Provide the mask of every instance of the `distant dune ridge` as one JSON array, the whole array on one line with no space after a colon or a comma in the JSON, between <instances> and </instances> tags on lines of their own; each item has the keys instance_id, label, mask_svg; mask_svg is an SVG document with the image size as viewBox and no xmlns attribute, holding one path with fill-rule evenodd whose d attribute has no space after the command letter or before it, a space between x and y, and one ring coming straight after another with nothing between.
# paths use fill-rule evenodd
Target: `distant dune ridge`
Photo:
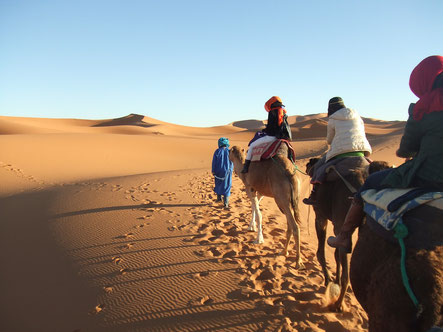
<instances>
[{"instance_id":1,"label":"distant dune ridge","mask_svg":"<svg viewBox=\"0 0 443 332\"><path fill-rule=\"evenodd\" d=\"M113 119L95 120L67 119L22 118L16 117L0 117L0 135L17 134L43 133L78 132L85 132L87 128L104 127L121 127L130 126L146 128L152 128L144 132L151 133L153 127L162 128L167 131L176 130L178 134L183 133L188 134L190 129L199 137L202 133L208 133L210 130L219 132L221 128L230 132L238 132L234 129L228 130L229 127L238 128L238 131L254 131L263 129L266 124L266 120L248 120L236 121L230 124L224 126L208 127L207 128L182 126L165 122L139 114L130 114L123 117ZM324 137L323 132L326 133L327 117L326 113L300 116L289 116L288 121L293 131L302 135L301 131L312 137ZM386 121L369 118L363 118L366 128L367 133L377 135L380 130L388 130L392 129L403 130L405 123L404 121ZM115 133L120 134L121 132L116 128ZM308 129L310 133L304 131Z\"/></svg>"},{"instance_id":2,"label":"distant dune ridge","mask_svg":"<svg viewBox=\"0 0 443 332\"><path fill-rule=\"evenodd\" d=\"M232 144L246 148L255 131L264 128L266 120L240 120L226 125L202 128L176 125L138 114L132 114L120 118L97 120L0 117L0 258L2 265L0 276L0 331L176 331L218 330L229 331L283 330L306 331L366 331L368 318L351 292L345 297L345 313L331 313L326 310L321 269L315 258L316 241L313 213L300 204L302 255L307 269L298 271L293 266L294 250L287 259L276 254L282 250L286 226L284 218L272 199L264 199L262 205L265 245L253 245L255 234L246 230L251 216L249 204L240 180L234 175L230 210L225 210L215 199L210 168L218 137L227 136ZM308 159L323 154L328 148L325 139L328 117L324 113L289 117L299 169L303 170ZM406 122L364 118L367 135L374 152L371 158L398 165L404 161L394 156ZM308 196L310 189L309 178L300 173L302 196ZM333 253L327 248L329 267L334 271Z\"/></svg>"}]
</instances>

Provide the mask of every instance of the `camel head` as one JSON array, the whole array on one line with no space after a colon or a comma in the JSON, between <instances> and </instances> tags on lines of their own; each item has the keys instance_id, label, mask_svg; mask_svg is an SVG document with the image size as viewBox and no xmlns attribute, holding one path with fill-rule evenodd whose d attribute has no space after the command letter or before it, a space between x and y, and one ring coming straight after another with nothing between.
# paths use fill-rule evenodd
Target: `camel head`
<instances>
[{"instance_id":1,"label":"camel head","mask_svg":"<svg viewBox=\"0 0 443 332\"><path fill-rule=\"evenodd\" d=\"M306 173L311 177L313 176L314 166L319 160L321 158L310 158L307 164L306 165Z\"/></svg>"},{"instance_id":2,"label":"camel head","mask_svg":"<svg viewBox=\"0 0 443 332\"><path fill-rule=\"evenodd\" d=\"M230 149L229 154L229 160L233 162L235 172L239 175L244 163L245 159L245 150L242 148L238 146L234 146Z\"/></svg>"},{"instance_id":3,"label":"camel head","mask_svg":"<svg viewBox=\"0 0 443 332\"><path fill-rule=\"evenodd\" d=\"M368 175L385 169L392 168L394 167L392 166L391 166L385 161L373 161L369 164L368 169Z\"/></svg>"},{"instance_id":4,"label":"camel head","mask_svg":"<svg viewBox=\"0 0 443 332\"><path fill-rule=\"evenodd\" d=\"M360 177L363 183L370 174L383 170L391 168L393 168L393 166L389 165L388 162L384 161L371 161L369 165L357 171L356 170L356 175Z\"/></svg>"}]
</instances>

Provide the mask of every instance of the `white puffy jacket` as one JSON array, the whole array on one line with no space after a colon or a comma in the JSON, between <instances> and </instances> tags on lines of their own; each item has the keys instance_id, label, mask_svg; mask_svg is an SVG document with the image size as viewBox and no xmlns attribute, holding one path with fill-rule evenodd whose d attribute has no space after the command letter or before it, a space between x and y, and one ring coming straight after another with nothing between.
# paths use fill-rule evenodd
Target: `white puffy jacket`
<instances>
[{"instance_id":1,"label":"white puffy jacket","mask_svg":"<svg viewBox=\"0 0 443 332\"><path fill-rule=\"evenodd\" d=\"M327 141L330 146L330 148L326 155L326 161L338 155L349 152L360 151L364 152L366 157L367 156L372 153L371 147L366 137L363 120L357 112L348 108L342 108L334 113L329 117L327 129Z\"/></svg>"}]
</instances>

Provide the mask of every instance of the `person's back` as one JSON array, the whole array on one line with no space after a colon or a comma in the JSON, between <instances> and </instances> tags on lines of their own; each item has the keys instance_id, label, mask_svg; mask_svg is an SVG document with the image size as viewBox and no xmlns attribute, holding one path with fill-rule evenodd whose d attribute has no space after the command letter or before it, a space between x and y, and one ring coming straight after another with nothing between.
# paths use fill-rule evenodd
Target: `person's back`
<instances>
[{"instance_id":1,"label":"person's back","mask_svg":"<svg viewBox=\"0 0 443 332\"><path fill-rule=\"evenodd\" d=\"M421 121L422 122L420 129L423 134L421 141L422 148L420 148L416 156L415 155L416 160L427 160L417 167L417 177L428 182L436 182L440 184L440 188L443 189L443 174L442 170L443 160L443 112L438 112L425 115Z\"/></svg>"},{"instance_id":2,"label":"person's back","mask_svg":"<svg viewBox=\"0 0 443 332\"><path fill-rule=\"evenodd\" d=\"M334 157L341 154L358 151L368 154L372 152L370 145L366 137L365 132L364 123L360 116L355 110L344 107L335 112L329 117L328 124L327 142L331 145L329 150L326 155L326 160L329 160Z\"/></svg>"},{"instance_id":3,"label":"person's back","mask_svg":"<svg viewBox=\"0 0 443 332\"><path fill-rule=\"evenodd\" d=\"M422 61L414 69L410 77L410 89L420 98L416 104L411 104L408 112L409 116L399 148L396 155L405 158L412 158L386 176L382 184L388 187L404 188L413 186L423 187L443 191L443 172L441 172L441 166L443 162L443 56L430 56Z\"/></svg>"},{"instance_id":4,"label":"person's back","mask_svg":"<svg viewBox=\"0 0 443 332\"><path fill-rule=\"evenodd\" d=\"M313 205L317 204L316 193L319 185L324 181L326 176L325 171L331 162L336 162L339 158L352 157L362 157L369 156L372 152L371 147L366 137L364 125L363 121L358 113L354 110L346 107L341 97L332 97L328 103L328 110L327 141L330 147L326 154L322 156L314 166L311 182L313 186L309 197L303 199L303 203L309 205Z\"/></svg>"},{"instance_id":5,"label":"person's back","mask_svg":"<svg viewBox=\"0 0 443 332\"><path fill-rule=\"evenodd\" d=\"M287 117L285 107L279 97L275 96L270 98L265 105L265 108L268 112L268 116L266 128L263 130L267 135L277 137L275 138L282 139L291 140L292 138L291 132L287 121Z\"/></svg>"},{"instance_id":6,"label":"person's back","mask_svg":"<svg viewBox=\"0 0 443 332\"><path fill-rule=\"evenodd\" d=\"M443 162L443 111L425 114L420 121L415 121L411 115L408 121L397 154L400 157L408 158L413 157L413 159L408 161L385 178L383 184L390 187L401 188L406 188L414 186L434 188L437 190L443 190L443 172L441 171Z\"/></svg>"},{"instance_id":7,"label":"person's back","mask_svg":"<svg viewBox=\"0 0 443 332\"><path fill-rule=\"evenodd\" d=\"M214 152L213 156L212 165L212 173L214 177L215 184L214 191L217 195L217 201L223 200L225 207L228 207L229 198L232 184L232 177L233 165L229 158L229 142L228 138L222 137L218 141L218 149Z\"/></svg>"},{"instance_id":8,"label":"person's back","mask_svg":"<svg viewBox=\"0 0 443 332\"><path fill-rule=\"evenodd\" d=\"M291 131L287 119L286 111L281 99L277 96L273 96L266 102L264 107L268 114L268 120L265 129L260 132L257 132L252 140L248 144L249 148L246 157L244 166L241 173L246 173L248 172L252 157L252 152L255 146L265 143L270 143L278 139L292 140Z\"/></svg>"}]
</instances>

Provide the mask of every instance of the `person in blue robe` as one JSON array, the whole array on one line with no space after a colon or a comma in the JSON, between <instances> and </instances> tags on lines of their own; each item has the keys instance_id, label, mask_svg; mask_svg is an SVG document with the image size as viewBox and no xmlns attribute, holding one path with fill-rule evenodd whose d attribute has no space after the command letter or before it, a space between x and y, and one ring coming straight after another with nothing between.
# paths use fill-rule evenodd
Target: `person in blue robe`
<instances>
[{"instance_id":1,"label":"person in blue robe","mask_svg":"<svg viewBox=\"0 0 443 332\"><path fill-rule=\"evenodd\" d=\"M217 201L223 201L224 206L227 208L229 203L229 199L232 183L232 179L233 163L229 159L229 142L228 138L222 137L218 141L218 149L214 153L212 163L212 173L214 176L215 184L214 191L217 195Z\"/></svg>"}]
</instances>

